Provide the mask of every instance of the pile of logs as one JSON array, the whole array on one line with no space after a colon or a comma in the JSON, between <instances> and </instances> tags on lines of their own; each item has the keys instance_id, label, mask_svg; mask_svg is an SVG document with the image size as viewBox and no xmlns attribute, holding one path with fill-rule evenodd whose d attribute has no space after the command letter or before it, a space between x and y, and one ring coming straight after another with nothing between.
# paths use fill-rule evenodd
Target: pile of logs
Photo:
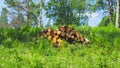
<instances>
[{"instance_id":1,"label":"pile of logs","mask_svg":"<svg viewBox=\"0 0 120 68\"><path fill-rule=\"evenodd\" d=\"M52 40L53 45L60 45L60 43L64 40L65 40L70 43L75 43L76 42L84 44L89 42L89 40L85 38L80 34L72 28L68 26L59 26L58 29L54 30L50 28L44 30L40 32L38 36L43 36L49 40Z\"/></svg>"}]
</instances>

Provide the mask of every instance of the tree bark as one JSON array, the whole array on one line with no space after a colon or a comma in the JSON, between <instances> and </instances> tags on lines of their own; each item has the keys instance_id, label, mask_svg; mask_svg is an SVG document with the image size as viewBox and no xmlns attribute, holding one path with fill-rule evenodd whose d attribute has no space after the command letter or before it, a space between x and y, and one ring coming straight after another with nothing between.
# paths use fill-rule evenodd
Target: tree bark
<instances>
[{"instance_id":1,"label":"tree bark","mask_svg":"<svg viewBox=\"0 0 120 68\"><path fill-rule=\"evenodd\" d=\"M117 0L116 12L116 25L115 23L116 28L119 28L119 0Z\"/></svg>"},{"instance_id":2,"label":"tree bark","mask_svg":"<svg viewBox=\"0 0 120 68\"><path fill-rule=\"evenodd\" d=\"M27 6L27 24L26 22L27 26L30 22L29 19L30 21L30 17L29 10L30 12L29 0L26 0Z\"/></svg>"},{"instance_id":3,"label":"tree bark","mask_svg":"<svg viewBox=\"0 0 120 68\"><path fill-rule=\"evenodd\" d=\"M38 22L39 20L39 25L42 26L42 8L43 2L44 1L40 0L40 5L39 3L40 7L39 5L40 9L39 18Z\"/></svg>"},{"instance_id":4,"label":"tree bark","mask_svg":"<svg viewBox=\"0 0 120 68\"><path fill-rule=\"evenodd\" d=\"M112 20L111 13L110 1L111 0L108 0L108 13L110 24L112 24Z\"/></svg>"}]
</instances>

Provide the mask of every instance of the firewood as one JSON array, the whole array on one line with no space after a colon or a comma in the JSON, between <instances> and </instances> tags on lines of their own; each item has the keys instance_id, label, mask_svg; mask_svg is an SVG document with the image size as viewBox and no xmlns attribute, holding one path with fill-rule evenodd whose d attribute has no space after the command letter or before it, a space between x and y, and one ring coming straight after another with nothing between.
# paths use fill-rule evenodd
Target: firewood
<instances>
[{"instance_id":1,"label":"firewood","mask_svg":"<svg viewBox=\"0 0 120 68\"><path fill-rule=\"evenodd\" d=\"M64 27L63 26L59 26L58 29L61 31L65 31Z\"/></svg>"},{"instance_id":2,"label":"firewood","mask_svg":"<svg viewBox=\"0 0 120 68\"><path fill-rule=\"evenodd\" d=\"M50 40L52 39L52 36L48 36L47 39Z\"/></svg>"},{"instance_id":3,"label":"firewood","mask_svg":"<svg viewBox=\"0 0 120 68\"><path fill-rule=\"evenodd\" d=\"M47 29L48 33L49 32L53 30L50 28Z\"/></svg>"},{"instance_id":4,"label":"firewood","mask_svg":"<svg viewBox=\"0 0 120 68\"><path fill-rule=\"evenodd\" d=\"M79 38L79 40L80 38L82 42L83 41L83 37L80 33Z\"/></svg>"},{"instance_id":5,"label":"firewood","mask_svg":"<svg viewBox=\"0 0 120 68\"><path fill-rule=\"evenodd\" d=\"M74 36L72 34L71 38L74 39Z\"/></svg>"},{"instance_id":6,"label":"firewood","mask_svg":"<svg viewBox=\"0 0 120 68\"><path fill-rule=\"evenodd\" d=\"M70 32L70 34L75 36L75 32L77 31L73 30Z\"/></svg>"},{"instance_id":7,"label":"firewood","mask_svg":"<svg viewBox=\"0 0 120 68\"><path fill-rule=\"evenodd\" d=\"M70 35L74 34L73 33L73 31L70 31Z\"/></svg>"},{"instance_id":8,"label":"firewood","mask_svg":"<svg viewBox=\"0 0 120 68\"><path fill-rule=\"evenodd\" d=\"M53 44L57 42L55 37L54 39L53 37L52 42Z\"/></svg>"},{"instance_id":9,"label":"firewood","mask_svg":"<svg viewBox=\"0 0 120 68\"><path fill-rule=\"evenodd\" d=\"M67 39L69 36L67 32L65 36Z\"/></svg>"},{"instance_id":10,"label":"firewood","mask_svg":"<svg viewBox=\"0 0 120 68\"><path fill-rule=\"evenodd\" d=\"M73 30L71 27L67 26L65 27L66 29L66 31L70 31Z\"/></svg>"},{"instance_id":11,"label":"firewood","mask_svg":"<svg viewBox=\"0 0 120 68\"><path fill-rule=\"evenodd\" d=\"M65 38L67 40L71 37L68 33L66 33Z\"/></svg>"},{"instance_id":12,"label":"firewood","mask_svg":"<svg viewBox=\"0 0 120 68\"><path fill-rule=\"evenodd\" d=\"M47 35L50 35L52 33L48 32L47 31Z\"/></svg>"},{"instance_id":13,"label":"firewood","mask_svg":"<svg viewBox=\"0 0 120 68\"><path fill-rule=\"evenodd\" d=\"M53 29L50 33L51 36L54 36L54 31Z\"/></svg>"},{"instance_id":14,"label":"firewood","mask_svg":"<svg viewBox=\"0 0 120 68\"><path fill-rule=\"evenodd\" d=\"M54 30L53 33L56 34L57 34L57 30Z\"/></svg>"},{"instance_id":15,"label":"firewood","mask_svg":"<svg viewBox=\"0 0 120 68\"><path fill-rule=\"evenodd\" d=\"M61 43L62 41L59 37L57 40L58 43Z\"/></svg>"},{"instance_id":16,"label":"firewood","mask_svg":"<svg viewBox=\"0 0 120 68\"><path fill-rule=\"evenodd\" d=\"M66 33L66 38L70 38L72 36L68 33Z\"/></svg>"},{"instance_id":17,"label":"firewood","mask_svg":"<svg viewBox=\"0 0 120 68\"><path fill-rule=\"evenodd\" d=\"M58 46L62 41L62 39L64 39L68 42L70 43L74 43L74 41L78 41L80 43L84 44L88 42L90 40L85 39L82 35L83 34L80 34L72 28L68 26L59 26L58 29L54 30L50 29L52 28L47 28L47 29L39 32L39 34L37 34L36 39L37 39L42 36L43 36L49 40L51 40L53 44L53 45Z\"/></svg>"},{"instance_id":18,"label":"firewood","mask_svg":"<svg viewBox=\"0 0 120 68\"><path fill-rule=\"evenodd\" d=\"M74 39L70 38L69 39L68 37L67 42L72 43L73 43Z\"/></svg>"},{"instance_id":19,"label":"firewood","mask_svg":"<svg viewBox=\"0 0 120 68\"><path fill-rule=\"evenodd\" d=\"M75 33L77 38L79 38L79 35L77 31L76 33Z\"/></svg>"},{"instance_id":20,"label":"firewood","mask_svg":"<svg viewBox=\"0 0 120 68\"><path fill-rule=\"evenodd\" d=\"M83 40L84 44L88 44L89 42L90 41L86 38L84 38L84 42Z\"/></svg>"},{"instance_id":21,"label":"firewood","mask_svg":"<svg viewBox=\"0 0 120 68\"><path fill-rule=\"evenodd\" d=\"M64 37L65 36L65 32L61 32L61 36Z\"/></svg>"},{"instance_id":22,"label":"firewood","mask_svg":"<svg viewBox=\"0 0 120 68\"><path fill-rule=\"evenodd\" d=\"M62 32L58 30L57 33L58 35Z\"/></svg>"},{"instance_id":23,"label":"firewood","mask_svg":"<svg viewBox=\"0 0 120 68\"><path fill-rule=\"evenodd\" d=\"M58 39L56 38L60 37L58 35L54 35L54 38Z\"/></svg>"},{"instance_id":24,"label":"firewood","mask_svg":"<svg viewBox=\"0 0 120 68\"><path fill-rule=\"evenodd\" d=\"M84 39L80 33L78 40L78 42L83 42L84 40Z\"/></svg>"}]
</instances>

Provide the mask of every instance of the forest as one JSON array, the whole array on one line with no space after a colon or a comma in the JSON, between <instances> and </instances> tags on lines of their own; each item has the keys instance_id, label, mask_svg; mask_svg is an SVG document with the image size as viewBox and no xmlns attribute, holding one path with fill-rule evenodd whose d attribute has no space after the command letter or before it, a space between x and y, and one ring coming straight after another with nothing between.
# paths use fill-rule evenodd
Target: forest
<instances>
[{"instance_id":1,"label":"forest","mask_svg":"<svg viewBox=\"0 0 120 68\"><path fill-rule=\"evenodd\" d=\"M4 7L0 8L2 10L0 13L0 68L119 68L120 66L120 5L120 1L118 0L3 0L5 5ZM94 20L90 21L94 15L96 15L97 13L98 15ZM99 22L98 19L102 19ZM90 23L94 23L92 24L90 26Z\"/></svg>"}]
</instances>

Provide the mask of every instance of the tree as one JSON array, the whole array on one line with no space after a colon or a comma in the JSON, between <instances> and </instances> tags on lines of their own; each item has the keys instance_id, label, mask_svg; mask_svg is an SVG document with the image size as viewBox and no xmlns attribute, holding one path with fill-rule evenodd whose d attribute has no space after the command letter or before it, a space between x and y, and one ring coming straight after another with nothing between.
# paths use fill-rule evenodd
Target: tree
<instances>
[{"instance_id":1,"label":"tree","mask_svg":"<svg viewBox=\"0 0 120 68\"><path fill-rule=\"evenodd\" d=\"M78 21L77 26L79 22L79 25L83 25L88 24L88 20L89 20L88 16L86 14L89 10L88 11L88 6L89 2L86 1L88 0L70 0L70 3L72 4L70 4L72 8L74 16L77 17Z\"/></svg>"},{"instance_id":2,"label":"tree","mask_svg":"<svg viewBox=\"0 0 120 68\"><path fill-rule=\"evenodd\" d=\"M2 27L3 28L8 26L8 16L7 18L8 14L8 9L6 8L2 8L2 10L0 18L0 27Z\"/></svg>"},{"instance_id":3,"label":"tree","mask_svg":"<svg viewBox=\"0 0 120 68\"><path fill-rule=\"evenodd\" d=\"M80 21L83 17L84 19L85 14L86 10L85 12L86 5L84 4L86 4L85 1L86 0L50 0L46 6L45 9L47 11L46 14L47 17L54 20L55 24L60 25L66 25L73 24L73 23L78 25L82 24L80 22L82 21Z\"/></svg>"},{"instance_id":4,"label":"tree","mask_svg":"<svg viewBox=\"0 0 120 68\"><path fill-rule=\"evenodd\" d=\"M42 26L42 11L43 7L44 3L43 5L43 0L38 0L40 1L39 4L39 13L40 11L38 18L39 16L38 21L40 26Z\"/></svg>"},{"instance_id":5,"label":"tree","mask_svg":"<svg viewBox=\"0 0 120 68\"><path fill-rule=\"evenodd\" d=\"M16 26L17 27L22 26L24 24L35 26L38 26L40 22L41 24L42 20L41 22L42 18L41 16L43 15L41 15L42 13L41 14L42 11L40 7L44 7L42 6L43 4L41 6L40 1L42 4L42 0L37 2L37 4L35 1L31 0L15 0L11 1L9 0L5 0L5 5L6 3L8 10L9 8L9 13L8 18L10 18L10 20L11 24Z\"/></svg>"},{"instance_id":6,"label":"tree","mask_svg":"<svg viewBox=\"0 0 120 68\"><path fill-rule=\"evenodd\" d=\"M114 23L113 18L115 10L114 6L116 5L116 1L114 0L96 0L98 1L94 4L94 8L96 8L93 10L98 10L96 11L101 10L106 11L104 13L108 14L109 19L109 23L112 24Z\"/></svg>"},{"instance_id":7,"label":"tree","mask_svg":"<svg viewBox=\"0 0 120 68\"><path fill-rule=\"evenodd\" d=\"M24 23L23 22L24 18L21 19L22 16L23 18L22 14L22 10L21 5L22 7L21 0L15 0L11 1L9 0L5 0L5 4L7 5L8 11L9 12L8 15L9 21L11 25L12 23L12 27L16 27L15 28L22 26L20 25Z\"/></svg>"},{"instance_id":8,"label":"tree","mask_svg":"<svg viewBox=\"0 0 120 68\"><path fill-rule=\"evenodd\" d=\"M8 10L6 8L2 8L2 10L0 20L2 24L8 24L8 17L7 19Z\"/></svg>"},{"instance_id":9,"label":"tree","mask_svg":"<svg viewBox=\"0 0 120 68\"><path fill-rule=\"evenodd\" d=\"M119 7L120 9L119 0L117 0L116 13L116 24L115 24L117 29L118 27L119 29L119 12L120 14L119 10L120 11Z\"/></svg>"}]
</instances>

